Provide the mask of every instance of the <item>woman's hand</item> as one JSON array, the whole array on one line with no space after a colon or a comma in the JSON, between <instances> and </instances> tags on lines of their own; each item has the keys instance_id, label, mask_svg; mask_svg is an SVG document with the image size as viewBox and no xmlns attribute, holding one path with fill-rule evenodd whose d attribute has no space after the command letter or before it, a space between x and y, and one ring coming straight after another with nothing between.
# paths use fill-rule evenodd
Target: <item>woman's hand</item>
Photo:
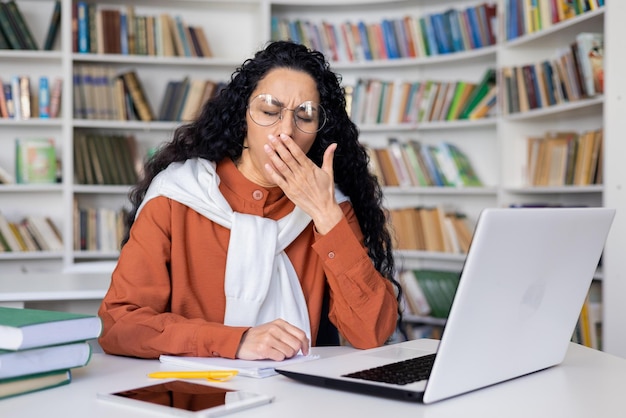
<instances>
[{"instance_id":1,"label":"woman's hand","mask_svg":"<svg viewBox=\"0 0 626 418\"><path fill-rule=\"evenodd\" d=\"M310 343L305 332L281 319L278 319L271 322L250 328L243 336L236 354L237 359L252 360L268 359L279 361L295 356L301 350L304 355L308 355Z\"/></svg>"},{"instance_id":2,"label":"woman's hand","mask_svg":"<svg viewBox=\"0 0 626 418\"><path fill-rule=\"evenodd\" d=\"M284 192L291 201L311 216L319 233L325 234L333 228L343 217L343 212L335 200L333 160L337 144L331 144L324 152L323 163L321 168L317 166L310 160L299 146L287 135L281 133L280 137L269 135L269 143L264 146L271 163L265 165L266 170L273 180Z\"/></svg>"}]
</instances>

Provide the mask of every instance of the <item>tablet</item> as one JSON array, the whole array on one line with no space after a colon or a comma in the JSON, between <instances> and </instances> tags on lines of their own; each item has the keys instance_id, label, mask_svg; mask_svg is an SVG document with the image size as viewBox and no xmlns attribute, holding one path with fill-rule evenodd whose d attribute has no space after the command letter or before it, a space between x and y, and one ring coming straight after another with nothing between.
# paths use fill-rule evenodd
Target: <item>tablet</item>
<instances>
[{"instance_id":1,"label":"tablet","mask_svg":"<svg viewBox=\"0 0 626 418\"><path fill-rule=\"evenodd\" d=\"M264 404L270 403L273 398L266 395L178 380L172 380L148 386L140 387L113 393L98 393L97 397L102 400L155 412L160 412L171 416L188 417L217 417L241 410Z\"/></svg>"}]
</instances>

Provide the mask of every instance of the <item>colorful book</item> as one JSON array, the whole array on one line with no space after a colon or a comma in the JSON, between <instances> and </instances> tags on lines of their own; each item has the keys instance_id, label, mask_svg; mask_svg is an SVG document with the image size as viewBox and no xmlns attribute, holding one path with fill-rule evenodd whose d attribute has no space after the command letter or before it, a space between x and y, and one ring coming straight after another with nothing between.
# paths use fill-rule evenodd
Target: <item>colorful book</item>
<instances>
[{"instance_id":1,"label":"colorful book","mask_svg":"<svg viewBox=\"0 0 626 418\"><path fill-rule=\"evenodd\" d=\"M56 150L54 140L50 138L36 138L24 139L18 138L15 143L16 155L16 177L17 183L23 184L30 183L56 183L57 177L57 171Z\"/></svg>"},{"instance_id":2,"label":"colorful book","mask_svg":"<svg viewBox=\"0 0 626 418\"><path fill-rule=\"evenodd\" d=\"M71 382L71 371L68 369L22 376L0 380L0 399L8 398L68 384Z\"/></svg>"},{"instance_id":3,"label":"colorful book","mask_svg":"<svg viewBox=\"0 0 626 418\"><path fill-rule=\"evenodd\" d=\"M476 106L484 97L490 91L492 86L496 85L496 72L494 68L489 68L484 74L481 80L478 84L473 90L467 99L466 103L461 110L459 115L459 119L467 119L472 111Z\"/></svg>"},{"instance_id":4,"label":"colorful book","mask_svg":"<svg viewBox=\"0 0 626 418\"><path fill-rule=\"evenodd\" d=\"M39 107L39 117L46 119L50 117L50 91L48 77L42 76L39 80L39 99L38 103Z\"/></svg>"},{"instance_id":5,"label":"colorful book","mask_svg":"<svg viewBox=\"0 0 626 418\"><path fill-rule=\"evenodd\" d=\"M99 316L57 311L35 309L0 307L0 349L9 350L23 350L66 343L90 340L98 337L103 329Z\"/></svg>"},{"instance_id":6,"label":"colorful book","mask_svg":"<svg viewBox=\"0 0 626 418\"><path fill-rule=\"evenodd\" d=\"M77 3L77 19L78 53L90 53L89 25L88 16L88 6L87 2L81 1Z\"/></svg>"},{"instance_id":7,"label":"colorful book","mask_svg":"<svg viewBox=\"0 0 626 418\"><path fill-rule=\"evenodd\" d=\"M603 63L604 57L604 37L602 33L597 33L583 32L576 35L576 43L578 50L578 55L584 81L584 89L588 97L603 93L604 85L604 67Z\"/></svg>"}]
</instances>

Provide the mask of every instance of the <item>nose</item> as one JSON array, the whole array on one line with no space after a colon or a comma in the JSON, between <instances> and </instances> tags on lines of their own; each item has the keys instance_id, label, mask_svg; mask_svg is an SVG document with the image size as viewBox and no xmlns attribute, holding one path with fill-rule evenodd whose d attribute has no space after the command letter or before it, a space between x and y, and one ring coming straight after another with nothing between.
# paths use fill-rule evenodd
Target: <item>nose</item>
<instances>
[{"instance_id":1,"label":"nose","mask_svg":"<svg viewBox=\"0 0 626 418\"><path fill-rule=\"evenodd\" d=\"M295 124L294 111L290 109L284 108L281 111L281 116L280 120L281 128L281 132L291 137L293 137L294 130L296 129Z\"/></svg>"}]
</instances>

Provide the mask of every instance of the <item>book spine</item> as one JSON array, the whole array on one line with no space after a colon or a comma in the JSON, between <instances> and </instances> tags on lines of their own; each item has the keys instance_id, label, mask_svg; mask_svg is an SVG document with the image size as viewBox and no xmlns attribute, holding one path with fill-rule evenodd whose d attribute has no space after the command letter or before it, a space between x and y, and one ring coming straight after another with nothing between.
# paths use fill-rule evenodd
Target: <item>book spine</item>
<instances>
[{"instance_id":1,"label":"book spine","mask_svg":"<svg viewBox=\"0 0 626 418\"><path fill-rule=\"evenodd\" d=\"M18 119L22 119L21 103L20 84L19 76L12 76L11 78L10 87L13 105L14 109L14 118L20 120Z\"/></svg>"},{"instance_id":2,"label":"book spine","mask_svg":"<svg viewBox=\"0 0 626 418\"><path fill-rule=\"evenodd\" d=\"M39 117L46 119L50 117L50 92L48 78L44 76L39 78Z\"/></svg>"},{"instance_id":3,"label":"book spine","mask_svg":"<svg viewBox=\"0 0 626 418\"><path fill-rule=\"evenodd\" d=\"M90 53L89 25L88 18L88 3L81 1L77 5L77 19L78 53Z\"/></svg>"},{"instance_id":4,"label":"book spine","mask_svg":"<svg viewBox=\"0 0 626 418\"><path fill-rule=\"evenodd\" d=\"M5 4L0 2L0 29L6 38L9 44L12 49L23 49L18 38L18 35L16 31L11 22L9 11Z\"/></svg>"},{"instance_id":5,"label":"book spine","mask_svg":"<svg viewBox=\"0 0 626 418\"><path fill-rule=\"evenodd\" d=\"M14 24L18 31L23 44L25 49L34 50L38 50L38 46L32 33L25 19L14 0L9 1L5 4L13 18Z\"/></svg>"},{"instance_id":6,"label":"book spine","mask_svg":"<svg viewBox=\"0 0 626 418\"><path fill-rule=\"evenodd\" d=\"M57 37L60 24L61 8L61 4L60 0L56 0L50 21L50 22L44 43L44 50L52 50Z\"/></svg>"}]
</instances>

